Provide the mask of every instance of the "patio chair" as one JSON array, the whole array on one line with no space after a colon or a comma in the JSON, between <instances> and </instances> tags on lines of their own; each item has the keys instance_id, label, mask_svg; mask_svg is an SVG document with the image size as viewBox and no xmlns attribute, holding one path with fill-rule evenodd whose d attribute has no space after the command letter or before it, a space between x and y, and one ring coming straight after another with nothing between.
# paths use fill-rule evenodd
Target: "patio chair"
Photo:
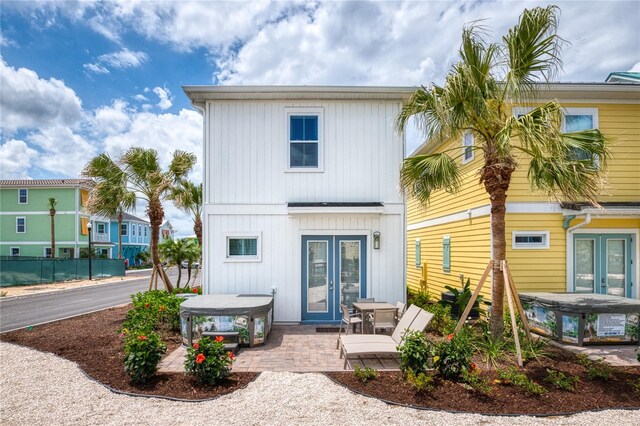
<instances>
[{"instance_id":1,"label":"patio chair","mask_svg":"<svg viewBox=\"0 0 640 426\"><path fill-rule=\"evenodd\" d=\"M372 337L387 337L389 340L385 342L381 341L377 342L361 342L343 343L341 352L341 356L344 355L344 369L346 369L350 358L371 355L379 356L386 355L395 357L399 356L399 344L392 338L394 337L377 335ZM434 316L434 315L418 308L419 312L414 319L408 329L412 331L423 331ZM395 330L398 331L398 326Z\"/></svg>"},{"instance_id":2,"label":"patio chair","mask_svg":"<svg viewBox=\"0 0 640 426\"><path fill-rule=\"evenodd\" d=\"M339 348L340 342L340 338L343 325L346 327L345 335L349 335L349 329L354 326L354 333L355 331L355 325L360 323L361 333L363 328L362 318L357 314L351 314L347 305L341 303L342 317L339 329L339 333L337 343L337 349Z\"/></svg>"},{"instance_id":3,"label":"patio chair","mask_svg":"<svg viewBox=\"0 0 640 426\"><path fill-rule=\"evenodd\" d=\"M341 345L349 343L388 343L392 340L396 346L401 343L403 334L411 325L416 318L421 309L415 305L411 305L396 326L391 336L383 335L362 334L358 335L342 336L339 340ZM342 348L341 348L340 356L342 359Z\"/></svg>"},{"instance_id":4,"label":"patio chair","mask_svg":"<svg viewBox=\"0 0 640 426\"><path fill-rule=\"evenodd\" d=\"M396 315L397 309L378 309L374 310L373 315L373 334L376 335L376 330L381 329L385 330L388 329L394 329L396 325Z\"/></svg>"}]
</instances>

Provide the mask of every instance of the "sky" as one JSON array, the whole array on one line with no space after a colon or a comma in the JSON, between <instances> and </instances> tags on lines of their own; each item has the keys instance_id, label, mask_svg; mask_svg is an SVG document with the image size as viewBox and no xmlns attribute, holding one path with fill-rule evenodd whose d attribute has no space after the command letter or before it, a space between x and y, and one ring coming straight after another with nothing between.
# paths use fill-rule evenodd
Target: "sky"
<instances>
[{"instance_id":1,"label":"sky","mask_svg":"<svg viewBox=\"0 0 640 426\"><path fill-rule=\"evenodd\" d=\"M440 84L456 57L464 24L480 20L495 41L513 25L525 7L546 6L549 2L529 1L282 1L230 2L124 1L0 1L0 179L78 177L86 162L103 151L114 157L132 145L156 149L165 168L175 148L195 153L199 160L190 178L199 183L202 175L202 117L191 106L181 85L360 85L405 86ZM561 8L559 35L569 42L563 50L564 68L559 81L602 82L611 71L640 71L640 1L582 1L553 2ZM167 203L166 214L180 236L193 235L191 219ZM419 136L411 135L408 151L420 144ZM144 218L143 205L134 214Z\"/></svg>"}]
</instances>

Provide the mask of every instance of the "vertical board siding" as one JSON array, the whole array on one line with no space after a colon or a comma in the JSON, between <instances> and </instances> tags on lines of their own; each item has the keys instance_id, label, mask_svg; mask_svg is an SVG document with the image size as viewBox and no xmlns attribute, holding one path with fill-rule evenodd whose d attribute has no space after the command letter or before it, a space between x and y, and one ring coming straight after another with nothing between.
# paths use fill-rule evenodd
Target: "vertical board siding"
<instances>
[{"instance_id":1,"label":"vertical board siding","mask_svg":"<svg viewBox=\"0 0 640 426\"><path fill-rule=\"evenodd\" d=\"M422 263L427 265L427 289L434 298L440 299L441 292L447 291L444 286L448 285L460 287L460 274L464 274L465 280L470 277L474 290L489 261L491 253L489 216L476 218L408 231L407 238L407 287L413 290L420 290L421 268L417 268L415 264L415 239L420 238ZM450 235L450 273L443 272L442 241L443 235ZM482 293L488 297L490 293L490 282L483 287Z\"/></svg>"},{"instance_id":2,"label":"vertical board siding","mask_svg":"<svg viewBox=\"0 0 640 426\"><path fill-rule=\"evenodd\" d=\"M400 107L400 102L382 101L304 101L289 102L283 101L221 101L209 104L207 109L210 140L206 150L207 178L205 201L216 204L280 204L292 201L384 201L388 203L403 203L403 198L398 185L399 172L403 157L402 140L392 125ZM324 172L288 172L288 152L286 107L319 107L323 109L324 135L321 152Z\"/></svg>"},{"instance_id":3,"label":"vertical board siding","mask_svg":"<svg viewBox=\"0 0 640 426\"><path fill-rule=\"evenodd\" d=\"M403 215L328 215L292 216L278 215L209 215L207 219L208 238L207 242L208 258L213 260L206 271L205 285L209 294L226 293L270 294L273 286L277 287L275 302L275 321L301 321L301 236L306 233L331 235L343 231L354 231L354 235L367 235L367 253L368 259L367 294L377 299L394 303L404 299L403 268L402 252L403 246ZM225 233L261 231L262 258L260 262L226 262ZM371 242L372 230L380 230L382 243L380 250L373 250Z\"/></svg>"}]
</instances>

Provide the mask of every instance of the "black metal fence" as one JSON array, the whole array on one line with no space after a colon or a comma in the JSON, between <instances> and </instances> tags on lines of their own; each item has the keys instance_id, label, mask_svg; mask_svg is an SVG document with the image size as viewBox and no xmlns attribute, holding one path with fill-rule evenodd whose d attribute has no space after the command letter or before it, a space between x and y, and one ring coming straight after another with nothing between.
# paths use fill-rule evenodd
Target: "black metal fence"
<instances>
[{"instance_id":1,"label":"black metal fence","mask_svg":"<svg viewBox=\"0 0 640 426\"><path fill-rule=\"evenodd\" d=\"M7 287L32 284L49 283L73 280L89 279L89 258L54 258L15 256L0 256L0 287ZM113 259L91 259L92 279L98 279L125 275L125 266L123 260Z\"/></svg>"}]
</instances>

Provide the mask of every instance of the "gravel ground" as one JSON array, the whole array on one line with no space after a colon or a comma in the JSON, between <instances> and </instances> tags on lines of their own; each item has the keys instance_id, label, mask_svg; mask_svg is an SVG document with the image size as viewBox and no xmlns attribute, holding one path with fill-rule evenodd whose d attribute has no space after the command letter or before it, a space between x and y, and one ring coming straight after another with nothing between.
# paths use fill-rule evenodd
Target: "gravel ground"
<instances>
[{"instance_id":1,"label":"gravel ground","mask_svg":"<svg viewBox=\"0 0 640 426\"><path fill-rule=\"evenodd\" d=\"M574 424L583 426L608 424L636 426L640 424L640 411L623 411L615 410L544 419L531 417L497 417L424 411L388 405L377 400L353 394L347 390L334 384L321 374L305 374L266 372L246 388L213 401L195 403L168 401L155 398L142 398L119 395L88 379L75 364L53 355L14 345L0 342L0 425L121 425L172 424L287 425L308 424L329 425L410 425L414 424L445 425L464 425L493 424L516 425Z\"/></svg>"}]
</instances>

